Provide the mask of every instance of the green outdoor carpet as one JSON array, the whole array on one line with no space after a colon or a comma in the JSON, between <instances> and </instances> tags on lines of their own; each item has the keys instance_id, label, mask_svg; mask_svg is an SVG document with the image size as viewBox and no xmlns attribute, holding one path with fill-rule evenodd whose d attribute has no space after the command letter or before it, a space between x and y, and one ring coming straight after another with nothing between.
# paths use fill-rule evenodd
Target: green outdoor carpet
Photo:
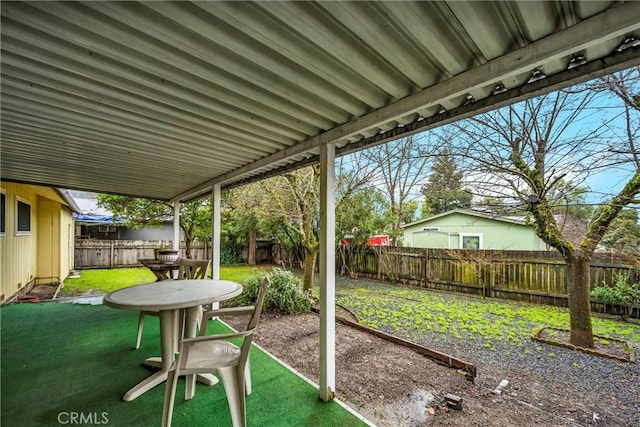
<instances>
[{"instance_id":1,"label":"green outdoor carpet","mask_svg":"<svg viewBox=\"0 0 640 427\"><path fill-rule=\"evenodd\" d=\"M146 318L142 347L138 350L133 350L138 313L97 306L61 303L7 305L1 309L1 422L2 426L80 425L71 420L84 421L83 425L136 426L160 426L165 384L160 385L131 402L125 402L120 399L125 392L153 371L141 365L146 358L160 354L158 319ZM335 402L319 402L317 389L255 347L251 351L253 394L247 397L247 426L358 426L366 424ZM189 401L184 401L184 379L178 385L173 422L173 426L231 426L231 419L224 389L221 383L211 387L198 384L195 397ZM210 322L208 333L229 331L221 322Z\"/></svg>"}]
</instances>

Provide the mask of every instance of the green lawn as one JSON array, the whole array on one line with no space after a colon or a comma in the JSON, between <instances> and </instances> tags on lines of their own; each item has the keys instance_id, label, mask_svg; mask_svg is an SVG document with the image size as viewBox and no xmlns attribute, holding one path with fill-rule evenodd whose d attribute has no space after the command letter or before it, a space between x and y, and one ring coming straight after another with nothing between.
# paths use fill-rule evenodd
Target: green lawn
<instances>
[{"instance_id":1,"label":"green lawn","mask_svg":"<svg viewBox=\"0 0 640 427\"><path fill-rule=\"evenodd\" d=\"M121 288L147 283L154 282L156 279L153 273L145 268L123 268L121 269L110 269L82 270L80 273L82 277L65 279L64 286L61 292L61 296L71 296L83 294L97 294L108 293ZM235 281L242 283L248 278L255 274L258 269L270 269L270 267L238 266L231 266L227 267L223 266L220 273L222 279Z\"/></svg>"},{"instance_id":2,"label":"green lawn","mask_svg":"<svg viewBox=\"0 0 640 427\"><path fill-rule=\"evenodd\" d=\"M451 337L456 340L477 340L487 349L495 351L497 347L519 347L530 340L532 330L544 326L569 328L568 309L549 306L494 299L485 299L469 296L404 287L376 281L356 280L337 276L336 281L336 302L350 310L362 324L401 336L419 343L424 333ZM62 295L74 295L92 293L106 293L121 288L155 281L155 276L145 268L106 270L83 270L80 278L66 280ZM623 322L615 318L594 316L593 321L594 333L630 341L635 347L640 348L640 321ZM257 268L250 266L221 267L221 278L241 283L256 273ZM312 293L319 295L317 282Z\"/></svg>"}]
</instances>

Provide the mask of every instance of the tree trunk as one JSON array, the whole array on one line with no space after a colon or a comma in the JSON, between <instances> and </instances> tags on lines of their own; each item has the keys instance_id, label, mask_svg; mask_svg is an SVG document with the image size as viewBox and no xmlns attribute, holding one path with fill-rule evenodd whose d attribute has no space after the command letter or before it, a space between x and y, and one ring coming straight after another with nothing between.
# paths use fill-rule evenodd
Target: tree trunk
<instances>
[{"instance_id":1,"label":"tree trunk","mask_svg":"<svg viewBox=\"0 0 640 427\"><path fill-rule=\"evenodd\" d=\"M191 250L193 239L187 238L185 235L185 257L188 259L192 259Z\"/></svg>"},{"instance_id":2,"label":"tree trunk","mask_svg":"<svg viewBox=\"0 0 640 427\"><path fill-rule=\"evenodd\" d=\"M580 255L572 255L566 260L567 266L567 278L571 332L571 336L570 341L573 345L585 348L593 348L594 344L592 331L590 297L590 260Z\"/></svg>"},{"instance_id":3,"label":"tree trunk","mask_svg":"<svg viewBox=\"0 0 640 427\"><path fill-rule=\"evenodd\" d=\"M249 237L248 248L248 264L251 265L256 265L256 248L257 234L255 230L251 230Z\"/></svg>"},{"instance_id":4,"label":"tree trunk","mask_svg":"<svg viewBox=\"0 0 640 427\"><path fill-rule=\"evenodd\" d=\"M180 228L182 228L185 245L185 257L188 259L192 259L191 251L192 245L194 239L192 236L192 228L187 226L187 225L184 221L184 217L180 217ZM178 238L178 250L180 247L180 241Z\"/></svg>"},{"instance_id":5,"label":"tree trunk","mask_svg":"<svg viewBox=\"0 0 640 427\"><path fill-rule=\"evenodd\" d=\"M317 251L305 250L304 270L303 283L303 290L307 291L312 289L317 255Z\"/></svg>"}]
</instances>

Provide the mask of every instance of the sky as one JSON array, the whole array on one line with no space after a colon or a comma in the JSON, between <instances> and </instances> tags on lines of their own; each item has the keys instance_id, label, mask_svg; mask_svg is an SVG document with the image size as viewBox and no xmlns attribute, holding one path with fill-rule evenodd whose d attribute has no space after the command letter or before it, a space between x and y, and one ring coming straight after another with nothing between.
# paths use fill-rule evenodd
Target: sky
<instances>
[{"instance_id":1,"label":"sky","mask_svg":"<svg viewBox=\"0 0 640 427\"><path fill-rule=\"evenodd\" d=\"M611 163L615 155L610 153L617 151L623 151L629 145L625 140L626 121L623 114L622 101L612 95L599 95L590 101L582 112L562 133L562 139L582 141L577 137L597 131L599 137L594 139L593 152L588 155L600 156L603 163ZM575 181L580 187L587 187L591 190L585 195L586 202L590 204L598 204L604 200L610 200L613 194L617 194L633 175L635 169L629 163L626 167L614 166L609 166L601 170L589 168L589 176L578 175L579 171L573 168L578 162L577 157L583 153L583 149L586 145L581 143L576 146L571 154L562 153L562 159L555 166L557 170L554 176L565 174L564 180ZM451 125L447 125L436 129L417 134L413 137L436 140L436 134L445 133ZM421 201L420 185L426 183L430 172L430 166L423 172L424 176L411 193ZM638 113L635 112L635 123L638 127ZM383 189L380 183L374 183L378 188ZM640 88L633 88L640 93ZM430 150L436 151L437 147ZM639 128L636 134L640 134Z\"/></svg>"},{"instance_id":2,"label":"sky","mask_svg":"<svg viewBox=\"0 0 640 427\"><path fill-rule=\"evenodd\" d=\"M588 180L584 183L591 188L592 192L589 197L588 201L592 203L598 203L604 195L617 194L629 180L633 172L626 171L619 169L611 169L596 174L587 179Z\"/></svg>"}]
</instances>

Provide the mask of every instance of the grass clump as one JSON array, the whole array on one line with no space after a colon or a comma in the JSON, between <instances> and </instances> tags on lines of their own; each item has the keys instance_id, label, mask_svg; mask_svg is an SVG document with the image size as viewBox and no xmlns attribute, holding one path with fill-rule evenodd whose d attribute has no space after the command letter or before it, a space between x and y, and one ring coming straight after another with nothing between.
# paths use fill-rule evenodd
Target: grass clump
<instances>
[{"instance_id":1,"label":"grass clump","mask_svg":"<svg viewBox=\"0 0 640 427\"><path fill-rule=\"evenodd\" d=\"M229 301L227 305L234 306L240 306L251 305L255 302L259 288L265 277L269 277L271 285L265 296L264 306L264 310L275 312L287 315L292 314L300 314L309 312L312 304L312 301L307 293L301 290L301 282L292 272L282 268L274 268L271 272L259 271L243 283L243 293L239 296Z\"/></svg>"}]
</instances>

